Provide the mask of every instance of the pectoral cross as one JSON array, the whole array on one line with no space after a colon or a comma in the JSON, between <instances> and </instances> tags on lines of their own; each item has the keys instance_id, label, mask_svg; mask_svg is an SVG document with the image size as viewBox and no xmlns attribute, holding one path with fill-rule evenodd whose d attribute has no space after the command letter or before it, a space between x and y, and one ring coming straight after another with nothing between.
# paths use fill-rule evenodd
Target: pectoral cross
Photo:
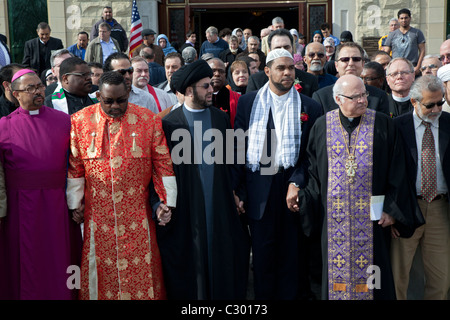
<instances>
[{"instance_id":1,"label":"pectoral cross","mask_svg":"<svg viewBox=\"0 0 450 320\"><path fill-rule=\"evenodd\" d=\"M349 181L350 183L354 183L355 179L354 178L356 174L356 171L358 167L357 163L355 161L355 156L353 155L349 155L348 160L347 158L345 166L347 175L349 177Z\"/></svg>"}]
</instances>

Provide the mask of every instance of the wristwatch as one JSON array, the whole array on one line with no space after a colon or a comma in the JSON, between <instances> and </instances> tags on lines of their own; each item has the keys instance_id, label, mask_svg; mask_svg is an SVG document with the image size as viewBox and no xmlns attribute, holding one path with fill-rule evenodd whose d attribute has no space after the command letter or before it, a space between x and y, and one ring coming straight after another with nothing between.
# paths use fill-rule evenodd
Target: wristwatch
<instances>
[{"instance_id":1,"label":"wristwatch","mask_svg":"<svg viewBox=\"0 0 450 320\"><path fill-rule=\"evenodd\" d=\"M299 185L294 182L290 182L290 184L296 186L294 187L299 188Z\"/></svg>"}]
</instances>

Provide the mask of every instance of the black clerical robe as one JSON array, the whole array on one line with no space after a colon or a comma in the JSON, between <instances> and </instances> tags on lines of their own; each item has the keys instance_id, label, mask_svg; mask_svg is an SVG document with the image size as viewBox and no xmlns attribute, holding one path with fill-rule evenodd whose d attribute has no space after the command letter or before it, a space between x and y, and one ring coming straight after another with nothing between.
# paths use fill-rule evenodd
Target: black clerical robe
<instances>
[{"instance_id":1,"label":"black clerical robe","mask_svg":"<svg viewBox=\"0 0 450 320\"><path fill-rule=\"evenodd\" d=\"M400 136L391 119L387 115L377 112L375 116L373 146L372 195L385 195L383 210L396 219L395 227L399 230L402 237L410 237L413 233L416 226L413 215L417 208L412 187L408 182L405 167L405 160ZM310 234L315 231L322 233L322 299L328 299L328 241L327 224L328 178L329 160L327 148L327 127L326 116L323 116L316 121L311 131L307 149L310 164L309 171L309 181L306 188L299 191L300 217L305 233ZM373 221L373 264L379 267L381 271L381 289L374 289L374 299L395 299L395 292L390 260L391 227L382 228L377 221ZM350 122L339 110L340 118L343 126L349 136L358 125L361 118L357 118Z\"/></svg>"},{"instance_id":2,"label":"black clerical robe","mask_svg":"<svg viewBox=\"0 0 450 320\"><path fill-rule=\"evenodd\" d=\"M218 299L245 299L246 295L249 257L249 238L240 220L235 205L226 158L226 130L231 128L230 123L225 113L216 108L209 108L211 128L218 130L224 138L221 146L224 158L221 165L218 159L208 167L205 163L194 164L194 149L190 132L191 128L183 106L174 110L163 119L163 127L172 157L178 190L177 207L173 212L171 222L166 226L157 228L158 245L160 249L168 298L177 300ZM188 138L177 138L176 135L182 131L188 134ZM189 153L187 161L179 161L178 156L182 157ZM205 184L206 179L211 179L212 183ZM219 155L219 149L215 149L215 155ZM180 152L182 144L187 147ZM212 144L206 138L207 145Z\"/></svg>"},{"instance_id":3,"label":"black clerical robe","mask_svg":"<svg viewBox=\"0 0 450 320\"><path fill-rule=\"evenodd\" d=\"M393 118L412 111L414 108L409 98L407 101L402 101L404 102L394 100L394 99L390 93L388 96L389 108L390 116Z\"/></svg>"}]
</instances>

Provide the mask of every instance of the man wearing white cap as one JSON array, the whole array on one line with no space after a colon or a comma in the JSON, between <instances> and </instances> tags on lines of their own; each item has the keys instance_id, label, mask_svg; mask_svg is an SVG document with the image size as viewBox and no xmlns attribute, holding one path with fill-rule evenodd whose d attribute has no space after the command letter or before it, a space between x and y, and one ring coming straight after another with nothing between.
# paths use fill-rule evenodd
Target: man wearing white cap
<instances>
[{"instance_id":1,"label":"man wearing white cap","mask_svg":"<svg viewBox=\"0 0 450 320\"><path fill-rule=\"evenodd\" d=\"M269 52L265 72L269 80L262 88L244 95L239 99L234 126L235 132L247 132L247 142L245 146L245 161L235 162L232 172L233 190L244 187L247 193L244 208L248 215L248 221L252 238L255 299L295 299L300 296L299 287L299 232L297 219L290 211L294 211L297 206L297 191L306 184L308 163L306 156L306 147L310 129L322 112L319 104L303 94L298 93L294 85L295 75L294 61L290 52L284 49L274 49ZM239 141L235 148L235 155L240 149Z\"/></svg>"},{"instance_id":2,"label":"man wearing white cap","mask_svg":"<svg viewBox=\"0 0 450 320\"><path fill-rule=\"evenodd\" d=\"M447 64L438 69L437 73L437 77L444 83L445 90L445 94L444 96L446 101L442 107L442 111L449 112L450 112L450 107L448 103L448 102L450 98L450 64Z\"/></svg>"}]
</instances>

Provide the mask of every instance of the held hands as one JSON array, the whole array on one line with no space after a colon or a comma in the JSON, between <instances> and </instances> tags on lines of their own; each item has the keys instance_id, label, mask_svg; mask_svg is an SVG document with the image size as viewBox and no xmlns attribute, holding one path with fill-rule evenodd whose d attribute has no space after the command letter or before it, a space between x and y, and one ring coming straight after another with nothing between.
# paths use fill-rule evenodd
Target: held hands
<instances>
[{"instance_id":1,"label":"held hands","mask_svg":"<svg viewBox=\"0 0 450 320\"><path fill-rule=\"evenodd\" d=\"M157 209L156 211L156 215L159 222L159 225L164 226L168 223L170 222L172 213L172 208L169 207L163 203L161 203Z\"/></svg>"},{"instance_id":2,"label":"held hands","mask_svg":"<svg viewBox=\"0 0 450 320\"><path fill-rule=\"evenodd\" d=\"M298 193L298 192L300 189L293 184L289 184L289 186L286 198L287 206L290 211L295 212L299 212Z\"/></svg>"},{"instance_id":3,"label":"held hands","mask_svg":"<svg viewBox=\"0 0 450 320\"><path fill-rule=\"evenodd\" d=\"M233 193L237 210L239 215L243 213L245 213L244 204L244 202L240 200L238 196L235 193L233 189Z\"/></svg>"},{"instance_id":4,"label":"held hands","mask_svg":"<svg viewBox=\"0 0 450 320\"><path fill-rule=\"evenodd\" d=\"M84 209L85 207L83 203L79 208L72 211L72 221L73 219L76 223L81 224L84 220Z\"/></svg>"}]
</instances>

